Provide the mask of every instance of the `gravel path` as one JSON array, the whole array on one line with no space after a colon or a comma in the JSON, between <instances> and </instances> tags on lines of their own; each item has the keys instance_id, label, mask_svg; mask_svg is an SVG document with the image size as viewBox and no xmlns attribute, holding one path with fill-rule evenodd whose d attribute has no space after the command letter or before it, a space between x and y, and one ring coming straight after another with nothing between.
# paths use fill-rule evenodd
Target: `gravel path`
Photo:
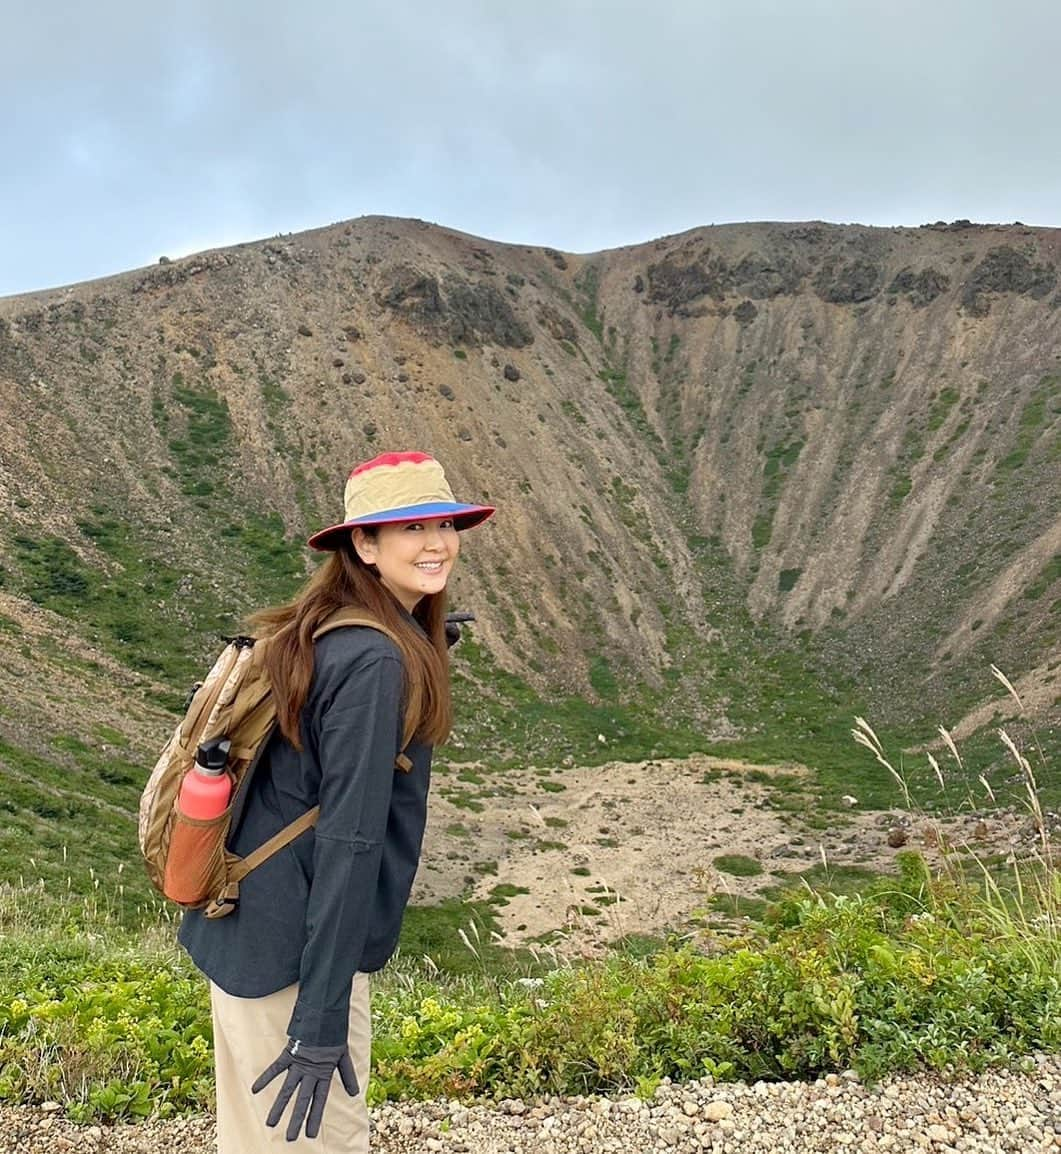
<instances>
[{"instance_id":1,"label":"gravel path","mask_svg":"<svg viewBox=\"0 0 1061 1154\"><path fill-rule=\"evenodd\" d=\"M771 1154L776 1151L798 1154L930 1151L987 1154L1030 1154L1061 1150L1061 1058L1040 1056L1029 1073L994 1071L948 1083L926 1077L890 1078L869 1090L853 1074L833 1075L815 1083L695 1084L661 1086L653 1099L553 1099L537 1105L506 1101L495 1108L467 1107L445 1102L389 1105L374 1111L377 1154L422 1154L426 1151L471 1154L644 1154L716 1151L726 1154ZM114 1127L76 1127L41 1107L0 1109L0 1154L207 1154L214 1149L212 1121L201 1117Z\"/></svg>"}]
</instances>

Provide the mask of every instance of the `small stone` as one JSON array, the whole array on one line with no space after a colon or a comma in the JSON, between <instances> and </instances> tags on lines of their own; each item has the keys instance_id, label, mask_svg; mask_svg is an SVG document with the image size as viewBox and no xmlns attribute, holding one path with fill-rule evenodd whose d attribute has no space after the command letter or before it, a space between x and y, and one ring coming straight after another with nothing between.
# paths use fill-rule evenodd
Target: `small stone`
<instances>
[{"instance_id":1,"label":"small stone","mask_svg":"<svg viewBox=\"0 0 1061 1154\"><path fill-rule=\"evenodd\" d=\"M907 831L900 827L892 827L887 834L887 843L890 848L900 848L907 844L908 836Z\"/></svg>"},{"instance_id":2,"label":"small stone","mask_svg":"<svg viewBox=\"0 0 1061 1154\"><path fill-rule=\"evenodd\" d=\"M691 1117L695 1116L699 1111L699 1106L694 1100L686 1099L682 1105L683 1112L688 1116Z\"/></svg>"},{"instance_id":3,"label":"small stone","mask_svg":"<svg viewBox=\"0 0 1061 1154\"><path fill-rule=\"evenodd\" d=\"M731 1117L733 1113L733 1107L729 1102L719 1099L710 1101L702 1112L704 1117L710 1121L717 1122Z\"/></svg>"},{"instance_id":4,"label":"small stone","mask_svg":"<svg viewBox=\"0 0 1061 1154\"><path fill-rule=\"evenodd\" d=\"M519 380L521 375L518 369L510 363L507 363L504 367L503 372L504 378L511 382L515 382Z\"/></svg>"},{"instance_id":5,"label":"small stone","mask_svg":"<svg viewBox=\"0 0 1061 1154\"><path fill-rule=\"evenodd\" d=\"M940 1143L944 1143L949 1141L950 1136L949 1132L945 1126L938 1124L933 1124L928 1127L926 1132L929 1139L934 1142Z\"/></svg>"}]
</instances>

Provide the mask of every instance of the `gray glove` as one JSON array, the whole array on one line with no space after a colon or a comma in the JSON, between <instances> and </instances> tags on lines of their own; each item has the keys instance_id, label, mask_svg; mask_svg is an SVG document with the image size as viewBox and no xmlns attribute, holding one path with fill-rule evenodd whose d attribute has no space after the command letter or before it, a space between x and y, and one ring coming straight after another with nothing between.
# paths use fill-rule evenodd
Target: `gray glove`
<instances>
[{"instance_id":1,"label":"gray glove","mask_svg":"<svg viewBox=\"0 0 1061 1154\"><path fill-rule=\"evenodd\" d=\"M347 1093L353 1098L359 1093L359 1085L347 1046L317 1047L305 1046L291 1038L280 1057L257 1078L250 1089L257 1094L281 1073L287 1071L285 1079L266 1119L267 1126L275 1127L279 1122L293 1094L298 1090L285 1138L290 1142L297 1141L304 1119L306 1137L313 1140L318 1135L333 1076L337 1069Z\"/></svg>"}]
</instances>

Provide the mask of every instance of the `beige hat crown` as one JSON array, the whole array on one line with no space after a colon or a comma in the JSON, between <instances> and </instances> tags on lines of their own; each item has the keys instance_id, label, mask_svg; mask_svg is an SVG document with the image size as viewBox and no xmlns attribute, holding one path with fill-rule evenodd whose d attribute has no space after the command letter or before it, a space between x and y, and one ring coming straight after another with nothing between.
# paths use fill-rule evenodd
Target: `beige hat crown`
<instances>
[{"instance_id":1,"label":"beige hat crown","mask_svg":"<svg viewBox=\"0 0 1061 1154\"><path fill-rule=\"evenodd\" d=\"M387 524L399 521L452 518L457 529L463 530L481 523L494 513L494 506L461 503L455 500L440 463L428 454L417 452L394 452L382 454L354 468L348 476L344 493L345 520L320 531L309 538L308 545L319 550L334 550L354 526Z\"/></svg>"}]
</instances>

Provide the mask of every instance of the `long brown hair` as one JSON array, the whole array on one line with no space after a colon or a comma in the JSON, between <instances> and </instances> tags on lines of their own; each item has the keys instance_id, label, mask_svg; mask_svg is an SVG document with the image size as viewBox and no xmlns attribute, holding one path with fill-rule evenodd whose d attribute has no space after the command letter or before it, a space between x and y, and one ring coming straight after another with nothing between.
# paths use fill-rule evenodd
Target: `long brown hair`
<instances>
[{"instance_id":1,"label":"long brown hair","mask_svg":"<svg viewBox=\"0 0 1061 1154\"><path fill-rule=\"evenodd\" d=\"M358 556L349 538L324 561L291 602L256 612L248 619L258 638L265 642L264 662L272 684L281 732L294 747L301 750L300 714L308 696L314 670L313 633L336 609L358 607L387 627L396 638L402 656L405 710L420 718L416 736L434 746L447 740L452 720L448 652L445 635L446 592L424 595L411 614L423 628L423 633L411 625L401 606L376 575Z\"/></svg>"}]
</instances>

